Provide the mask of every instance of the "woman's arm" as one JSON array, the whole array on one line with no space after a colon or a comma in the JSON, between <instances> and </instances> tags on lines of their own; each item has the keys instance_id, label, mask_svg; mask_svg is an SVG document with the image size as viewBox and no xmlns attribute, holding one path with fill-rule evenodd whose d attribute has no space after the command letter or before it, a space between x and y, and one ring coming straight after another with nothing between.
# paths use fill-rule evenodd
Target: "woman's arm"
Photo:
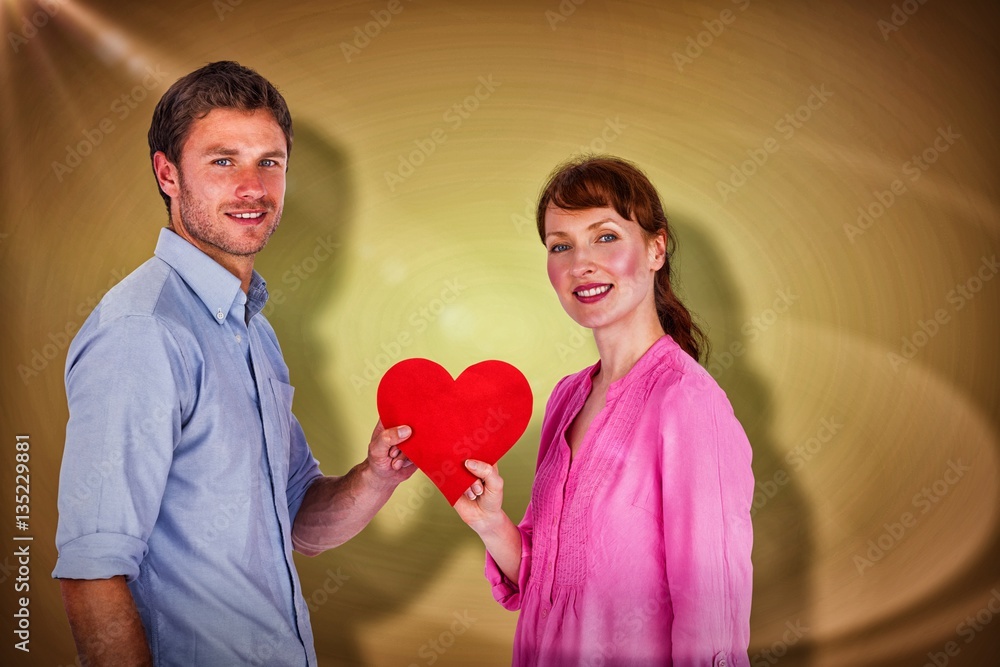
<instances>
[{"instance_id":1,"label":"woman's arm","mask_svg":"<svg viewBox=\"0 0 1000 667\"><path fill-rule=\"evenodd\" d=\"M522 541L520 531L502 509L503 491L503 480L496 467L481 461L467 460L466 467L479 478L454 505L459 515L482 539L487 550L505 576L513 582L518 581L522 555Z\"/></svg>"},{"instance_id":2,"label":"woman's arm","mask_svg":"<svg viewBox=\"0 0 1000 667\"><path fill-rule=\"evenodd\" d=\"M725 659L726 664L741 667L748 665L749 623L752 581L752 529L750 515L754 482L749 443L723 392L717 387L699 386L701 378L685 378L663 405L661 419L664 535L667 579L673 608L672 647L674 663L709 667Z\"/></svg>"}]
</instances>

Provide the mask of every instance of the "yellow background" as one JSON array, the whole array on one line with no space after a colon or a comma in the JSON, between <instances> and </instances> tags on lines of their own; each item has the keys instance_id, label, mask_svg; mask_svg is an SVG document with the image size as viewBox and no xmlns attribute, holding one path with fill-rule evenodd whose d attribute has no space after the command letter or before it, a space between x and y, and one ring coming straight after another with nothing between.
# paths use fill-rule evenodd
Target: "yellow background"
<instances>
[{"instance_id":1,"label":"yellow background","mask_svg":"<svg viewBox=\"0 0 1000 667\"><path fill-rule=\"evenodd\" d=\"M548 283L530 212L544 178L557 163L582 150L604 150L638 162L659 188L680 238L680 290L712 335L713 369L753 442L758 495L751 655L757 664L808 665L920 665L951 648L948 665L989 665L1000 651L998 568L998 325L1000 288L994 264L998 246L997 13L994 2L813 2L494 1L413 0L356 2L233 0L157 3L2 0L0 264L2 268L2 514L0 663L70 665L75 653L52 572L56 490L66 416L62 377L66 341L107 288L150 256L165 215L149 166L145 135L154 103L174 79L209 61L232 58L257 69L282 89L294 116L296 132L283 225L257 261L276 301L268 308L296 385L295 410L327 475L342 473L362 458L374 422L376 379L390 362L413 355L434 358L454 373L486 357L518 364L532 383L536 409L529 430L503 462L509 514L519 518L527 502L545 399L555 380L596 360L593 341L564 315ZM508 665L516 616L495 605L482 574L482 546L422 476L417 474L358 538L334 552L298 562L323 665ZM31 435L31 654L13 652L13 442L15 433ZM859 206L878 214L882 213L859 225ZM981 632L962 624L979 612Z\"/></svg>"}]
</instances>

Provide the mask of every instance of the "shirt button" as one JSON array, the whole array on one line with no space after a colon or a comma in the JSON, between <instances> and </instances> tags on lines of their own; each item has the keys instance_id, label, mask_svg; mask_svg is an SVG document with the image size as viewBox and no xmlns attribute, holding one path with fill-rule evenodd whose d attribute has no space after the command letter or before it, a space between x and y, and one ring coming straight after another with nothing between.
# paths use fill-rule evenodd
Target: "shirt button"
<instances>
[{"instance_id":1,"label":"shirt button","mask_svg":"<svg viewBox=\"0 0 1000 667\"><path fill-rule=\"evenodd\" d=\"M225 319L225 315L221 308L217 310L216 317L220 321Z\"/></svg>"},{"instance_id":2,"label":"shirt button","mask_svg":"<svg viewBox=\"0 0 1000 667\"><path fill-rule=\"evenodd\" d=\"M242 340L242 339L241 335L237 333L235 336L235 340L238 342L241 342Z\"/></svg>"}]
</instances>

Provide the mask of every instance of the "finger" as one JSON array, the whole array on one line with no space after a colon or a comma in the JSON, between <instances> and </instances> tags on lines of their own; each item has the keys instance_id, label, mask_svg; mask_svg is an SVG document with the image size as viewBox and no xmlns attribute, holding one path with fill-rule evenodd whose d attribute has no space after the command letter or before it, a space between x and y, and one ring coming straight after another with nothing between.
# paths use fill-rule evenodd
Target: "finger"
<instances>
[{"instance_id":1,"label":"finger","mask_svg":"<svg viewBox=\"0 0 1000 667\"><path fill-rule=\"evenodd\" d=\"M412 430L410 426L406 425L402 425L389 430L392 432L393 442L395 444L401 442L409 438L412 434Z\"/></svg>"},{"instance_id":2,"label":"finger","mask_svg":"<svg viewBox=\"0 0 1000 667\"><path fill-rule=\"evenodd\" d=\"M384 454L379 454L388 456L390 451L397 445L412 435L412 429L408 426L405 425L383 430L372 442L379 448L383 448Z\"/></svg>"},{"instance_id":3,"label":"finger","mask_svg":"<svg viewBox=\"0 0 1000 667\"><path fill-rule=\"evenodd\" d=\"M467 469L482 480L487 486L490 485L490 478L495 475L497 476L495 467L485 462L473 459L470 459L465 462Z\"/></svg>"}]
</instances>

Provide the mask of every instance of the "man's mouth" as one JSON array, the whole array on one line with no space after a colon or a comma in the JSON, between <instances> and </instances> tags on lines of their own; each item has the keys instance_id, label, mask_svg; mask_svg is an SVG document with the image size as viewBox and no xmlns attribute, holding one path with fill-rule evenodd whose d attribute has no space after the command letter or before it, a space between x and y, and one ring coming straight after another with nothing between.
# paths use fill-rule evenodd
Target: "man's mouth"
<instances>
[{"instance_id":1,"label":"man's mouth","mask_svg":"<svg viewBox=\"0 0 1000 667\"><path fill-rule=\"evenodd\" d=\"M232 219L239 224L244 225L254 225L261 221L267 214L267 210L257 210L232 211L225 213L226 216Z\"/></svg>"}]
</instances>

